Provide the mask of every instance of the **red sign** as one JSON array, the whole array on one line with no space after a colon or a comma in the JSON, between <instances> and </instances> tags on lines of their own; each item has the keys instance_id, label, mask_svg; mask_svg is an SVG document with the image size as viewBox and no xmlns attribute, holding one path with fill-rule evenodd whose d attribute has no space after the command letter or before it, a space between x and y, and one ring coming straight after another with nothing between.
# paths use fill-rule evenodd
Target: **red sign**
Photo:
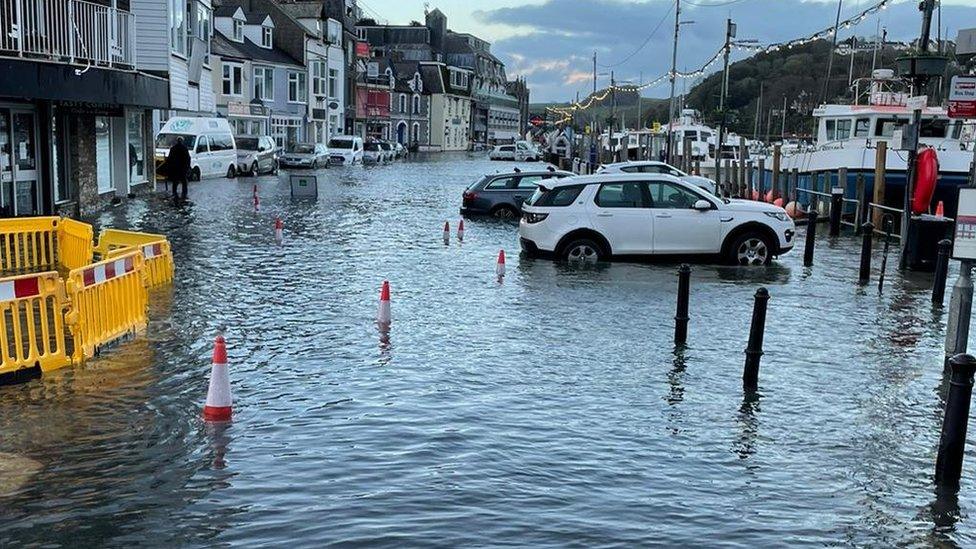
<instances>
[{"instance_id":1,"label":"red sign","mask_svg":"<svg viewBox=\"0 0 976 549\"><path fill-rule=\"evenodd\" d=\"M966 76L954 76L951 82L948 114L950 118L976 118L976 77Z\"/></svg>"},{"instance_id":2,"label":"red sign","mask_svg":"<svg viewBox=\"0 0 976 549\"><path fill-rule=\"evenodd\" d=\"M537 115L535 115L530 118L530 124L534 125L535 126L540 126L544 124L544 119Z\"/></svg>"},{"instance_id":3,"label":"red sign","mask_svg":"<svg viewBox=\"0 0 976 549\"><path fill-rule=\"evenodd\" d=\"M368 58L370 56L369 49L369 44L366 42L356 42L356 55L359 57L364 57Z\"/></svg>"}]
</instances>

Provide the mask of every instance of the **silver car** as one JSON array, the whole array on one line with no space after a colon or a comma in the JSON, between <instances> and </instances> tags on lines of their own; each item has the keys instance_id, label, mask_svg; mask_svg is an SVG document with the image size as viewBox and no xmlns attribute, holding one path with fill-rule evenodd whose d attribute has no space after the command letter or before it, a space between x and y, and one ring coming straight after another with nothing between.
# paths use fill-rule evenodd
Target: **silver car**
<instances>
[{"instance_id":1,"label":"silver car","mask_svg":"<svg viewBox=\"0 0 976 549\"><path fill-rule=\"evenodd\" d=\"M316 169L327 166L329 162L329 155L327 147L323 144L315 144L302 143L291 146L285 154L280 157L279 162L282 167L291 168L305 168Z\"/></svg>"},{"instance_id":2,"label":"silver car","mask_svg":"<svg viewBox=\"0 0 976 549\"><path fill-rule=\"evenodd\" d=\"M277 147L273 139L267 136L235 136L238 160L238 172L252 176L268 173L275 174L278 170L278 158Z\"/></svg>"}]
</instances>

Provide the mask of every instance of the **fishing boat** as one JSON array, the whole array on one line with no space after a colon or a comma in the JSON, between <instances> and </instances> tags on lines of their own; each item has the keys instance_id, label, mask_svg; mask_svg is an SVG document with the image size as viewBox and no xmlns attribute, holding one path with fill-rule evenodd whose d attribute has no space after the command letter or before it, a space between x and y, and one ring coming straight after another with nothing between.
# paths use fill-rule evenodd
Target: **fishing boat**
<instances>
[{"instance_id":1,"label":"fishing boat","mask_svg":"<svg viewBox=\"0 0 976 549\"><path fill-rule=\"evenodd\" d=\"M812 174L837 173L840 168L846 168L848 181L843 183L849 197L854 198L856 178L863 175L867 199L874 197L874 176L878 143L887 143L886 171L884 201L887 206L902 207L907 176L908 152L901 146L902 136L911 120L913 112L908 106L909 94L895 90L901 85L891 70L881 69L873 72L869 86L861 93L859 84L855 86L855 104L824 104L812 112L818 123L815 145L782 155L782 169L789 171L796 169L799 174L798 187L811 190ZM944 201L946 214L952 216L956 212L957 188L966 185L973 153L968 150L963 121L950 119L946 108L927 106L922 111L922 122L920 128L920 145L934 149L938 157L939 175L932 203ZM808 201L801 192L798 197L801 203ZM771 179L767 170L767 189ZM813 190L823 190L822 185Z\"/></svg>"}]
</instances>

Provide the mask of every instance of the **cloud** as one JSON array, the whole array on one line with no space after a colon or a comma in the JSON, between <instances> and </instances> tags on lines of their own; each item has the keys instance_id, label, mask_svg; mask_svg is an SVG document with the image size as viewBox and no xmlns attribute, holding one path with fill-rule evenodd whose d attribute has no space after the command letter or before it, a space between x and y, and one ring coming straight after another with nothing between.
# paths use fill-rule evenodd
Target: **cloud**
<instances>
[{"instance_id":1,"label":"cloud","mask_svg":"<svg viewBox=\"0 0 976 549\"><path fill-rule=\"evenodd\" d=\"M472 16L482 24L517 29L518 34L494 41L492 51L507 63L509 74L528 76L533 100L568 100L579 90L583 96L591 89L593 51L597 53L600 86L607 85L612 70L617 80L639 82L642 73L644 82L667 73L670 68L673 30L673 0L547 0L542 3L475 11ZM724 4L720 7L704 7L682 3L682 18L695 23L683 26L679 43L678 70L695 70L722 47L726 17L731 17L738 25L738 38L758 40L762 43L776 42L809 35L833 25L837 3L797 0L744 0L736 4ZM915 2L904 2L893 5L877 16L866 19L856 28L840 32L841 39L855 33L861 36L874 35L877 22L888 29L890 39L909 40L917 36L920 20ZM945 3L942 23L959 26L976 20L976 7ZM844 2L844 18L867 6L868 2ZM663 83L645 92L647 96L667 95L668 85ZM950 28L948 36L954 38L956 29ZM746 54L736 52L734 59L743 58Z\"/></svg>"}]
</instances>

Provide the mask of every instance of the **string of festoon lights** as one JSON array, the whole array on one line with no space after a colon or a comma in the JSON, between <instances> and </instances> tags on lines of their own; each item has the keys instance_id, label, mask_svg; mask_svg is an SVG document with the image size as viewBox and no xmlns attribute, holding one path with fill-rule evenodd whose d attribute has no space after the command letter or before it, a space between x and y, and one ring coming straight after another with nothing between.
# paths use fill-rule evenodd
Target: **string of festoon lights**
<instances>
[{"instance_id":1,"label":"string of festoon lights","mask_svg":"<svg viewBox=\"0 0 976 549\"><path fill-rule=\"evenodd\" d=\"M672 71L668 72L648 82L638 85L629 84L625 85L611 85L605 88L598 94L591 95L585 102L572 102L568 107L546 107L547 111L563 116L555 124L561 124L571 121L576 111L585 110L606 99L613 91L630 92L635 92L655 86L672 77ZM834 25L808 36L788 41L763 45L738 42L733 42L729 44L730 49L749 51L756 53L769 53L778 51L782 49L790 49L833 36L835 29ZM848 29L857 25L866 18L885 9L898 0L881 0L850 18L839 22L836 28ZM705 75L712 67L722 59L725 49L724 44L700 67L692 71L674 71L673 78L695 78Z\"/></svg>"}]
</instances>

